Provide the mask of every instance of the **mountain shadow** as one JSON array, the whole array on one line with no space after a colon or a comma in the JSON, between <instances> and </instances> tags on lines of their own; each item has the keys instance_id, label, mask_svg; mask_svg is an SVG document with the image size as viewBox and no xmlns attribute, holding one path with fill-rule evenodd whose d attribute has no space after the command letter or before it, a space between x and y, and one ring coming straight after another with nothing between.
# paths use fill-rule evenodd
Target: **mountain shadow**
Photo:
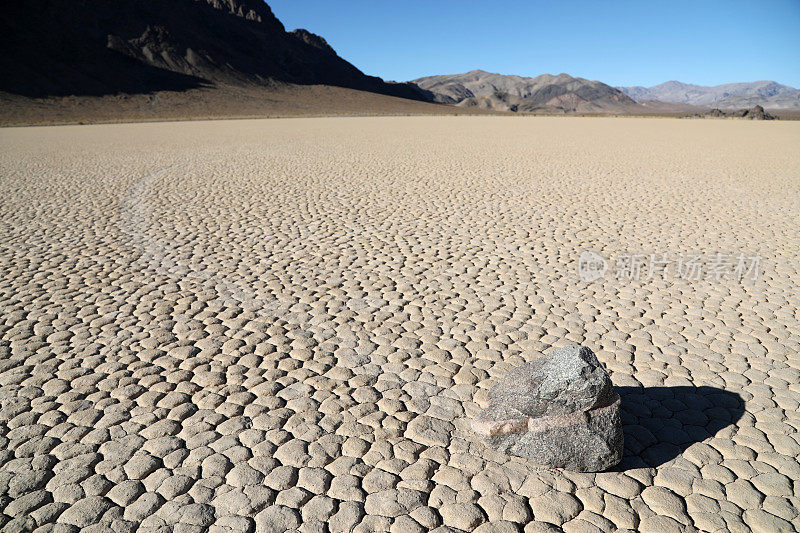
<instances>
[{"instance_id":1,"label":"mountain shadow","mask_svg":"<svg viewBox=\"0 0 800 533\"><path fill-rule=\"evenodd\" d=\"M272 87L277 83L330 85L420 100L425 96L414 85L388 83L376 77L368 76L336 54L323 38L303 30L288 32L263 0L64 0L28 0L5 4L0 22L1 67L0 90L29 97L101 95L121 93L137 94L163 90L179 91L210 84L221 84Z\"/></svg>"},{"instance_id":2,"label":"mountain shadow","mask_svg":"<svg viewBox=\"0 0 800 533\"><path fill-rule=\"evenodd\" d=\"M712 437L721 430L736 423L742 416L745 410L745 403L739 394L708 386L640 387L615 387L622 399L621 414L625 441L623 459L618 468L622 470L645 467L657 467L677 457L693 444Z\"/></svg>"}]
</instances>

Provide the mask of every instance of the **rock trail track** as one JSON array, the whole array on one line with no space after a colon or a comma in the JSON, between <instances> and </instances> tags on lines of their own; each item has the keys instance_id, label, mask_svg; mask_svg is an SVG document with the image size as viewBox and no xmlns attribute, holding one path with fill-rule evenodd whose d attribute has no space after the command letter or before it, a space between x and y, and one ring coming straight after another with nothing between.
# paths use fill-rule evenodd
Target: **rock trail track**
<instances>
[{"instance_id":1,"label":"rock trail track","mask_svg":"<svg viewBox=\"0 0 800 533\"><path fill-rule=\"evenodd\" d=\"M653 119L476 117L377 117L256 120L0 129L0 530L5 531L495 531L792 531L800 529L800 154L800 123ZM546 469L490 451L470 430L470 420L487 402L486 391L506 373L536 354L570 344L591 346L621 394L626 452L619 468L595 475ZM613 259L629 254L695 253L760 255L758 279L661 277L618 280ZM606 276L588 283L578 277L578 256L589 249L610 261Z\"/></svg>"}]
</instances>

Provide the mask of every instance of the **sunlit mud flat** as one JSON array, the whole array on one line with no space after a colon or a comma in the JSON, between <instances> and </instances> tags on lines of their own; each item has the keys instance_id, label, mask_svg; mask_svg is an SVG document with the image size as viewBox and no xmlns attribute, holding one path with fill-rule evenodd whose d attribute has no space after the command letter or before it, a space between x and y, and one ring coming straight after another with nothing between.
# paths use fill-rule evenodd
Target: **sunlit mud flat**
<instances>
[{"instance_id":1,"label":"sunlit mud flat","mask_svg":"<svg viewBox=\"0 0 800 533\"><path fill-rule=\"evenodd\" d=\"M799 527L800 499L800 290L800 123L654 119L489 117L386 117L265 120L4 129L0 140L0 529L18 532L56 523L94 530L235 531L374 531L481 530L789 531ZM510 369L556 347L581 343L594 349L622 397L626 455L617 470L593 475L550 470L488 450L470 428L471 418L487 403L486 390Z\"/></svg>"}]
</instances>

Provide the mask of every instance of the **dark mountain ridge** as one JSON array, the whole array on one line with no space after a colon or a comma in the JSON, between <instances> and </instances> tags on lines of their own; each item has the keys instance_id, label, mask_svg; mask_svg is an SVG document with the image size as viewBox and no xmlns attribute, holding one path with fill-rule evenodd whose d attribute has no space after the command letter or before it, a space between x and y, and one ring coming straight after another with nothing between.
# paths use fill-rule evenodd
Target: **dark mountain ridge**
<instances>
[{"instance_id":1,"label":"dark mountain ridge","mask_svg":"<svg viewBox=\"0 0 800 533\"><path fill-rule=\"evenodd\" d=\"M0 90L31 97L74 95L136 94L162 90L184 90L214 83L267 85L278 83L330 85L422 100L422 92L410 84L391 84L367 75L337 55L324 39L305 30L287 31L265 2L258 0L47 0L6 3L0 25L0 42L4 51L0 63L4 74L0 81Z\"/></svg>"}]
</instances>

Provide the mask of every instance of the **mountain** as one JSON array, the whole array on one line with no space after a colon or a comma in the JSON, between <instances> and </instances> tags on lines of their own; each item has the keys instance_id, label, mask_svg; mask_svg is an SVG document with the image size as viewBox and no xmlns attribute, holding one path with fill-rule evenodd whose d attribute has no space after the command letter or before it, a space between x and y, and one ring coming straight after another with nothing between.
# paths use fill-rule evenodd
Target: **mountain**
<instances>
[{"instance_id":1,"label":"mountain","mask_svg":"<svg viewBox=\"0 0 800 533\"><path fill-rule=\"evenodd\" d=\"M771 81L760 81L749 83L733 83L714 86L703 86L688 84L676 81L670 81L648 88L640 86L617 88L638 102L654 100L725 109L751 108L758 105L768 109L787 110L800 109L800 90Z\"/></svg>"},{"instance_id":2,"label":"mountain","mask_svg":"<svg viewBox=\"0 0 800 533\"><path fill-rule=\"evenodd\" d=\"M544 74L533 78L513 75L504 75L477 70L461 74L432 76L417 79L410 82L431 94L434 101L466 107L475 107L497 110L507 110L523 112L543 111L547 112L614 113L630 111L638 107L633 100L619 90L597 81L592 81L563 74L556 75Z\"/></svg>"},{"instance_id":3,"label":"mountain","mask_svg":"<svg viewBox=\"0 0 800 533\"><path fill-rule=\"evenodd\" d=\"M368 76L337 55L324 39L305 30L288 32L263 0L27 0L23 2L6 2L0 22L0 42L2 46L0 91L30 97L77 95L139 94L162 90L180 91L217 84L269 86L277 83L329 85L415 99L425 98L413 85L387 83L379 78Z\"/></svg>"}]
</instances>

